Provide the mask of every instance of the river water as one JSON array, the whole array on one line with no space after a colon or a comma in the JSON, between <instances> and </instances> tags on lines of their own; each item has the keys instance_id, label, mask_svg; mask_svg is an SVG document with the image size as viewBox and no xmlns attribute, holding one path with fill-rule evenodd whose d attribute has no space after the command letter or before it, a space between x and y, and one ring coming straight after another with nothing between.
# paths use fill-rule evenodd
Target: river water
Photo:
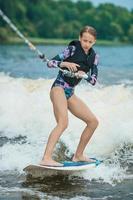
<instances>
[{"instance_id":1,"label":"river water","mask_svg":"<svg viewBox=\"0 0 133 200\"><path fill-rule=\"evenodd\" d=\"M96 168L90 171L84 171L83 173L60 177L51 177L39 179L29 179L23 171L24 167L32 163L38 163L42 157L49 133L56 123L53 115L52 106L49 96L50 88L58 72L58 69L48 69L44 63L31 51L24 45L1 45L0 48L0 200L12 200L31 199L35 200L46 199L57 199L88 200L92 199L95 200L104 199L115 200L119 199L128 200L133 199L133 61L132 57L133 53L133 46L120 46L114 47L98 46L94 47L100 56L98 84L94 87L84 81L76 87L76 95L80 97L91 109L96 115L100 122L99 126L86 149L88 156L105 160L103 164ZM56 147L54 156L58 159L70 159L75 150L79 140L80 135L84 127L84 123L77 119L69 113L69 127L62 136ZM38 46L38 48L50 58L63 50L64 46Z\"/></svg>"}]
</instances>

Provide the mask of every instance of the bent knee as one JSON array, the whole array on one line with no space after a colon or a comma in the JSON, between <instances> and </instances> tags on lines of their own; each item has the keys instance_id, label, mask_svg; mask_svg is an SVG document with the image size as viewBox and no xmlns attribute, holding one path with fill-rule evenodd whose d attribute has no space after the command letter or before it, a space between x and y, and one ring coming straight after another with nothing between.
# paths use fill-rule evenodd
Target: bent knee
<instances>
[{"instance_id":1,"label":"bent knee","mask_svg":"<svg viewBox=\"0 0 133 200\"><path fill-rule=\"evenodd\" d=\"M65 120L61 119L63 120L59 120L58 125L63 132L65 129L67 129L68 125L68 119L63 119Z\"/></svg>"},{"instance_id":2,"label":"bent knee","mask_svg":"<svg viewBox=\"0 0 133 200\"><path fill-rule=\"evenodd\" d=\"M95 129L98 127L99 123L98 119L95 117L90 118L92 119L88 119L87 124L89 126L93 127Z\"/></svg>"}]
</instances>

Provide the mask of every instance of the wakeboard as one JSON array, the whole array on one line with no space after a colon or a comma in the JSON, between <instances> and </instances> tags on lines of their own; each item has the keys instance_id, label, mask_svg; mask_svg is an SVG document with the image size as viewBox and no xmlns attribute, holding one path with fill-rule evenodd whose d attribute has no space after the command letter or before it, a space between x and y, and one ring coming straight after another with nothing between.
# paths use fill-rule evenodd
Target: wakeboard
<instances>
[{"instance_id":1,"label":"wakeboard","mask_svg":"<svg viewBox=\"0 0 133 200\"><path fill-rule=\"evenodd\" d=\"M33 164L29 165L23 169L26 173L34 177L43 176L48 176L63 175L67 175L72 174L76 172L80 172L86 170L90 170L97 167L98 166L103 162L97 159L94 159L94 162L80 162L66 161L62 162L62 166L49 166L45 165Z\"/></svg>"}]
</instances>

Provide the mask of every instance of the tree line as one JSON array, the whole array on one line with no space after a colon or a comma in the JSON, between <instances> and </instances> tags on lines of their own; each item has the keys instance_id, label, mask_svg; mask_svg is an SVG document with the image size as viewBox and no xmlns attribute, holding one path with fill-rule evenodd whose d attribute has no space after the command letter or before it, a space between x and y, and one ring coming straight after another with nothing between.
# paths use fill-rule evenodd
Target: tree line
<instances>
[{"instance_id":1,"label":"tree line","mask_svg":"<svg viewBox=\"0 0 133 200\"><path fill-rule=\"evenodd\" d=\"M97 31L98 35L98 39L105 40L113 40L133 43L133 10L129 11L129 10L125 8L120 6L116 6L110 3L100 4L96 7L89 1L82 1L80 0L75 2L70 0L22 0L4 0L0 0L0 7L5 13L22 32L26 35L30 37L49 38L65 38L63 39L72 38L77 38L80 30L83 26L88 25L95 27ZM11 36L13 36L12 32L6 23L1 19L0 22L0 42L5 41Z\"/></svg>"}]
</instances>

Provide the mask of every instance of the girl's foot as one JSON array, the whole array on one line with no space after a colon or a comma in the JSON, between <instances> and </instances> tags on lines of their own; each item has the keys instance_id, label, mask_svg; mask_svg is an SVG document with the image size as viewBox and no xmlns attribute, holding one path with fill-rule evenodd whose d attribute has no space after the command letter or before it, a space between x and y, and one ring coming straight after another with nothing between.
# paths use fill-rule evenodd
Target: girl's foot
<instances>
[{"instance_id":1,"label":"girl's foot","mask_svg":"<svg viewBox=\"0 0 133 200\"><path fill-rule=\"evenodd\" d=\"M72 161L77 162L95 162L95 160L87 157L88 156L81 155L83 156L78 156L74 155L72 159Z\"/></svg>"},{"instance_id":2,"label":"girl's foot","mask_svg":"<svg viewBox=\"0 0 133 200\"><path fill-rule=\"evenodd\" d=\"M50 166L53 167L51 166L59 167L64 165L51 159L46 159L48 160L43 160L38 164L41 165L46 166Z\"/></svg>"}]
</instances>

